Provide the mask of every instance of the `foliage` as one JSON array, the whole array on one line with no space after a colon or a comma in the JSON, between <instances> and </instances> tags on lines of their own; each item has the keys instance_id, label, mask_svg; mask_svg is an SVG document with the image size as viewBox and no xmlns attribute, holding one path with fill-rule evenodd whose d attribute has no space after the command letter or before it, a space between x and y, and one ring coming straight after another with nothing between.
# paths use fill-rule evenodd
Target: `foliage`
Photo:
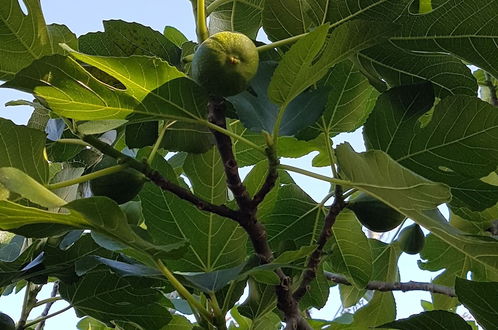
<instances>
[{"instance_id":1,"label":"foliage","mask_svg":"<svg viewBox=\"0 0 498 330\"><path fill-rule=\"evenodd\" d=\"M34 100L12 101L9 105L32 105L34 112L27 125L19 125L0 117L0 292L6 295L25 287L25 298L17 329L28 329L65 310L49 314L52 302L64 299L82 318L77 329L323 329L362 329L386 327L400 329L464 329L472 326L454 311L462 303L482 327L495 330L498 318L498 241L493 226L498 214L498 110L498 66L498 1L360 0L191 0L196 18L197 42L189 41L180 31L168 25L162 33L140 24L114 20L104 22L105 31L76 36L63 25L46 25L38 0L24 0L26 15L17 0L5 0L0 11L0 87L30 92ZM271 43L255 42L259 58L258 71L245 90L235 95L197 84L191 77L191 62L197 46L217 31L237 31L254 40L261 27ZM425 290L433 293L432 310L397 321L393 290ZM424 271L443 271L430 283L400 282L398 261L402 251L420 254L419 267ZM374 230L387 217L395 217L388 229L403 228L405 217L416 223L416 246L406 240L411 237L374 234L362 226L372 213L376 223L367 227ZM342 306L355 308L333 320L315 320L308 311L325 306L332 286L338 284ZM291 171L330 183L330 194L315 202L291 177ZM357 153L348 142L334 146L335 135L362 128L367 152ZM284 163L286 157L297 158L316 152L312 165L331 168L330 177ZM113 181L111 191L93 197L89 182ZM36 295L47 282L54 283L53 297L39 302ZM31 309L45 304L43 316L33 320ZM134 190L118 203L106 196L123 193ZM221 82L224 74L210 71L209 81ZM449 220L437 208L445 204L449 209ZM248 174L242 180L238 167L248 167ZM95 166L103 158L112 160L108 166ZM249 297L240 301L246 287Z\"/></svg>"}]
</instances>

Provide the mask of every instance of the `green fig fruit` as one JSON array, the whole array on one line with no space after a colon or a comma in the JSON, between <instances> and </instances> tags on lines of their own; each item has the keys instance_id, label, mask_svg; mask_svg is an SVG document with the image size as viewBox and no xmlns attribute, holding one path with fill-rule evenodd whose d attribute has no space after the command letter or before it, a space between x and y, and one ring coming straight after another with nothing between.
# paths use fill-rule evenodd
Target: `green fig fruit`
<instances>
[{"instance_id":1,"label":"green fig fruit","mask_svg":"<svg viewBox=\"0 0 498 330\"><path fill-rule=\"evenodd\" d=\"M4 313L0 312L0 329L3 330L15 330L15 323L13 319L8 315Z\"/></svg>"},{"instance_id":2,"label":"green fig fruit","mask_svg":"<svg viewBox=\"0 0 498 330\"><path fill-rule=\"evenodd\" d=\"M349 202L348 208L352 210L361 224L370 230L377 232L387 232L399 226L405 218L405 216L389 206L375 198L367 194L362 192L356 198Z\"/></svg>"},{"instance_id":3,"label":"green fig fruit","mask_svg":"<svg viewBox=\"0 0 498 330\"><path fill-rule=\"evenodd\" d=\"M256 47L252 40L243 34L234 32L225 31L214 34L207 39L199 46L194 55L191 68L193 79L211 93L218 96L230 96L235 95L243 91L247 88L249 80L256 74L259 63L259 55Z\"/></svg>"},{"instance_id":4,"label":"green fig fruit","mask_svg":"<svg viewBox=\"0 0 498 330\"><path fill-rule=\"evenodd\" d=\"M146 180L145 176L141 173L131 168L128 168L121 171L97 178L90 181L90 187L94 196L104 196L112 199L119 204L122 204L131 200L140 192ZM112 157L105 155L101 161L94 166L93 171L101 170L112 166L117 165L117 161Z\"/></svg>"},{"instance_id":5,"label":"green fig fruit","mask_svg":"<svg viewBox=\"0 0 498 330\"><path fill-rule=\"evenodd\" d=\"M400 245L403 252L413 255L419 253L423 249L425 242L425 236L422 230L418 224L413 224L403 229L400 234L399 239Z\"/></svg>"}]
</instances>

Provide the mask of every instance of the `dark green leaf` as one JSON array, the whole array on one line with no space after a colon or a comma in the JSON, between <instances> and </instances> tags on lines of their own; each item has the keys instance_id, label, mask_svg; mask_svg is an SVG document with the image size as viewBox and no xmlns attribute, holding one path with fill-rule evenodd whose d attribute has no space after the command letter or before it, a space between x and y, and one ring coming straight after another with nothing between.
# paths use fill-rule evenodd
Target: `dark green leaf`
<instances>
[{"instance_id":1,"label":"dark green leaf","mask_svg":"<svg viewBox=\"0 0 498 330\"><path fill-rule=\"evenodd\" d=\"M227 285L231 281L237 278L237 277L245 265L246 264L241 264L237 266L229 269L224 269L212 272L202 273L189 273L181 272L176 273L183 276L183 277L197 288L206 293L213 293L218 291Z\"/></svg>"},{"instance_id":2,"label":"dark green leaf","mask_svg":"<svg viewBox=\"0 0 498 330\"><path fill-rule=\"evenodd\" d=\"M170 151L183 151L191 153L206 153L214 144L214 137L210 130L206 127L201 125L181 122L177 122L170 126L167 130L162 141L161 146L163 148Z\"/></svg>"},{"instance_id":3,"label":"dark green leaf","mask_svg":"<svg viewBox=\"0 0 498 330\"><path fill-rule=\"evenodd\" d=\"M409 318L402 319L384 324L375 328L388 328L406 330L447 330L462 329L460 330L472 329L465 320L458 315L453 313L441 310L430 311L410 316Z\"/></svg>"},{"instance_id":4,"label":"dark green leaf","mask_svg":"<svg viewBox=\"0 0 498 330\"><path fill-rule=\"evenodd\" d=\"M309 32L313 28L325 22L326 9L330 0L320 0L316 1L304 0L264 0L263 21L263 27L270 40L274 41L283 39Z\"/></svg>"},{"instance_id":5,"label":"dark green leaf","mask_svg":"<svg viewBox=\"0 0 498 330\"><path fill-rule=\"evenodd\" d=\"M153 330L158 330L165 326L171 318L167 308L169 304L167 300L161 292L152 288L153 282L139 278L123 278L110 273L105 269L99 269L83 275L75 284L60 283L59 290L61 296L71 304L79 315L88 315L106 323L117 321L133 322L142 329Z\"/></svg>"},{"instance_id":6,"label":"dark green leaf","mask_svg":"<svg viewBox=\"0 0 498 330\"><path fill-rule=\"evenodd\" d=\"M125 137L126 145L130 148L141 148L146 146L150 146L154 144L158 137L158 121L151 121L149 122L145 122L127 125L125 129Z\"/></svg>"},{"instance_id":7,"label":"dark green leaf","mask_svg":"<svg viewBox=\"0 0 498 330\"><path fill-rule=\"evenodd\" d=\"M451 53L469 62L482 68L498 77L498 68L492 63L498 56L496 44L498 40L498 17L496 13L498 9L498 3L494 1L480 0L469 2L464 2L457 0L449 0L431 12L423 15L413 14L406 12L397 22L402 24L399 34L390 40L402 47L418 51L428 51L446 53Z\"/></svg>"},{"instance_id":8,"label":"dark green leaf","mask_svg":"<svg viewBox=\"0 0 498 330\"><path fill-rule=\"evenodd\" d=\"M125 57L135 55L143 55L159 57L173 65L178 65L180 62L180 47L159 32L138 23L130 23L118 20L103 21L105 32L89 33L79 37L80 51L84 53L92 55Z\"/></svg>"},{"instance_id":9,"label":"dark green leaf","mask_svg":"<svg viewBox=\"0 0 498 330\"><path fill-rule=\"evenodd\" d=\"M415 86L394 88L379 97L376 107L365 125L365 137L370 148L383 150L402 165L431 180L448 184L451 188L453 198L450 204L457 207L465 206L475 210L482 210L495 204L498 200L498 188L483 182L480 179L496 169L498 153L492 146L498 142L498 113L493 106L474 97L457 95L445 98L436 106L430 122L422 128L418 118L431 108L433 101L430 85Z\"/></svg>"},{"instance_id":10,"label":"dark green leaf","mask_svg":"<svg viewBox=\"0 0 498 330\"><path fill-rule=\"evenodd\" d=\"M481 282L469 281L462 278L457 278L455 282L455 291L459 300L472 314L480 325L485 329L497 329L498 309L498 282Z\"/></svg>"},{"instance_id":11,"label":"dark green leaf","mask_svg":"<svg viewBox=\"0 0 498 330\"><path fill-rule=\"evenodd\" d=\"M166 26L164 29L163 33L166 38L172 42L178 47L181 49L183 43L187 42L188 41L187 37L183 35L183 33L174 27L170 26Z\"/></svg>"},{"instance_id":12,"label":"dark green leaf","mask_svg":"<svg viewBox=\"0 0 498 330\"><path fill-rule=\"evenodd\" d=\"M255 132L264 131L271 132L276 122L279 110L278 106L270 101L267 94L267 90L273 73L276 67L277 63L273 62L262 62L259 67L257 75L252 79L250 85L252 89L251 92L245 91L235 96L229 97L230 102L234 105L238 115L244 126ZM322 88L305 92L295 98L288 106L282 120L279 133L281 135L293 135L304 128L314 123L319 117L323 111L327 98L328 88Z\"/></svg>"},{"instance_id":13,"label":"dark green leaf","mask_svg":"<svg viewBox=\"0 0 498 330\"><path fill-rule=\"evenodd\" d=\"M441 98L449 95L460 94L475 96L477 89L477 84L469 68L459 60L449 55L433 54L428 55L426 54L413 52L399 48L390 43L386 43L364 50L358 54L358 58L364 67L368 67L375 72L392 86L396 86L411 85L425 81L429 81L433 84L436 95Z\"/></svg>"}]
</instances>

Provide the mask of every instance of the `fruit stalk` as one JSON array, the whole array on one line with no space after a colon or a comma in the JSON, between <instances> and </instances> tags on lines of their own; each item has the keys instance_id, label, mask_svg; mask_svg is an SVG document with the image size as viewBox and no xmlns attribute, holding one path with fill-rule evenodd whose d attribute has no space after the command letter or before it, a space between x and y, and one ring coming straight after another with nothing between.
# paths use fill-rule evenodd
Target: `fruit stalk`
<instances>
[{"instance_id":1,"label":"fruit stalk","mask_svg":"<svg viewBox=\"0 0 498 330\"><path fill-rule=\"evenodd\" d=\"M206 22L206 18L205 1L203 0L197 0L197 13L196 18L197 16L196 24L197 28L196 31L198 39L198 42L201 43L209 37L209 34Z\"/></svg>"}]
</instances>

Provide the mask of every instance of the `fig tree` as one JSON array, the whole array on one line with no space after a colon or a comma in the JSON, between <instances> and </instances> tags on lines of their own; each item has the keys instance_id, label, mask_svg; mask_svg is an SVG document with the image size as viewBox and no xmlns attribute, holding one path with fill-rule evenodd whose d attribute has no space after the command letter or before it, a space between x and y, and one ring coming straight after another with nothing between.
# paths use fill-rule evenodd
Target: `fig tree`
<instances>
[{"instance_id":1,"label":"fig tree","mask_svg":"<svg viewBox=\"0 0 498 330\"><path fill-rule=\"evenodd\" d=\"M379 200L367 194L362 192L356 198L349 202L348 208L352 210L361 224L370 230L377 232L387 232L399 226L405 218L405 216Z\"/></svg>"},{"instance_id":2,"label":"fig tree","mask_svg":"<svg viewBox=\"0 0 498 330\"><path fill-rule=\"evenodd\" d=\"M419 253L423 249L425 242L425 236L422 230L418 224L413 224L403 229L400 234L399 239L402 251L408 254L413 255Z\"/></svg>"},{"instance_id":3,"label":"fig tree","mask_svg":"<svg viewBox=\"0 0 498 330\"><path fill-rule=\"evenodd\" d=\"M146 180L143 174L131 168L128 168L121 171L97 178L90 181L90 187L94 196L104 196L112 199L119 204L122 204L131 200L140 192ZM93 171L101 170L118 164L114 158L105 155L100 162L95 165Z\"/></svg>"},{"instance_id":4,"label":"fig tree","mask_svg":"<svg viewBox=\"0 0 498 330\"><path fill-rule=\"evenodd\" d=\"M246 89L249 81L257 72L259 61L259 56L255 45L252 40L243 34L235 32L224 31L214 34L207 39L199 46L194 55L192 63L192 77L209 92L218 96L231 96L240 93Z\"/></svg>"}]
</instances>

